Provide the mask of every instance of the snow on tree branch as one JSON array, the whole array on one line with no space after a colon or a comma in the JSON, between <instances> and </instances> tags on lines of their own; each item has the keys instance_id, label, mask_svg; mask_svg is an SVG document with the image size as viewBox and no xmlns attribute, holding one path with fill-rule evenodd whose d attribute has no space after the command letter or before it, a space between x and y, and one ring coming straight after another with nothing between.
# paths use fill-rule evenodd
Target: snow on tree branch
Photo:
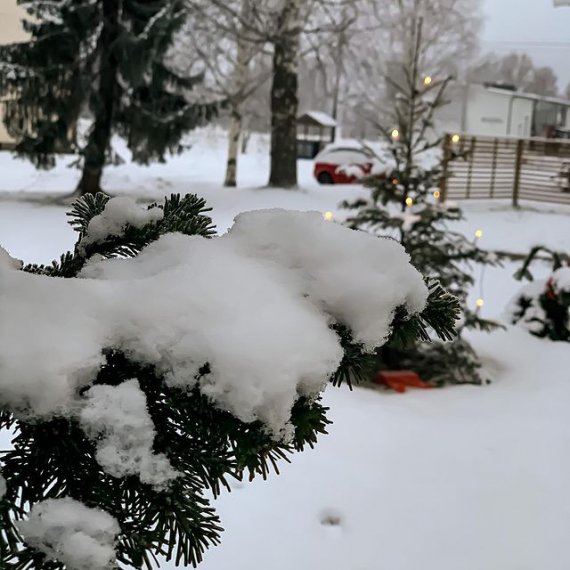
<instances>
[{"instance_id":1,"label":"snow on tree branch","mask_svg":"<svg viewBox=\"0 0 570 570\"><path fill-rule=\"evenodd\" d=\"M68 570L108 570L115 559L114 542L121 529L114 518L99 509L92 509L75 500L66 498L46 500L34 506L27 521L20 522L18 526L27 543L46 555L49 559L65 563Z\"/></svg>"},{"instance_id":2,"label":"snow on tree branch","mask_svg":"<svg viewBox=\"0 0 570 570\"><path fill-rule=\"evenodd\" d=\"M97 460L106 472L117 478L135 474L139 476L142 482L155 486L159 489L178 476L165 454L154 454L152 449L155 432L151 417L148 412L145 394L140 389L136 380L131 380L116 386L94 386L88 390L84 406L80 413L80 422L83 429L97 444Z\"/></svg>"},{"instance_id":3,"label":"snow on tree branch","mask_svg":"<svg viewBox=\"0 0 570 570\"><path fill-rule=\"evenodd\" d=\"M370 350L387 340L395 310L403 306L411 316L423 310L428 292L420 274L410 265L402 247L392 240L382 240L323 221L320 214L276 211L253 212L239 216L233 229L223 238L208 239L172 234L163 236L140 253L135 259L90 260L78 278L62 280L19 272L1 265L2 293L8 301L0 305L0 320L8 325L0 332L0 363L4 372L0 380L0 404L36 417L72 414L78 402L79 389L89 386L104 361L103 350L113 348L124 351L141 364L155 366L169 384L190 389L196 386L216 404L245 422L260 421L278 438L292 435L289 423L292 407L299 396L315 397L340 364L343 351L330 325L337 321L349 327L357 341ZM208 364L210 373L198 381L198 374ZM112 212L116 202L110 201L107 208ZM110 218L106 209L102 219Z\"/></svg>"}]
</instances>

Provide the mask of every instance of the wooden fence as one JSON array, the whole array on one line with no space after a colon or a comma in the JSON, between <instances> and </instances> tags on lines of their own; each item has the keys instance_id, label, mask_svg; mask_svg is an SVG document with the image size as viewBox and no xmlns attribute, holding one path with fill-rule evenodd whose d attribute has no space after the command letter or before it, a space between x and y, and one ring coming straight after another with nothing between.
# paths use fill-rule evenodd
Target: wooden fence
<instances>
[{"instance_id":1,"label":"wooden fence","mask_svg":"<svg viewBox=\"0 0 570 570\"><path fill-rule=\"evenodd\" d=\"M463 136L458 139L447 134L443 142L444 165L444 173L441 184L441 199L509 199L516 207L521 200L527 200L570 205L570 141L557 139L527 139Z\"/></svg>"}]
</instances>

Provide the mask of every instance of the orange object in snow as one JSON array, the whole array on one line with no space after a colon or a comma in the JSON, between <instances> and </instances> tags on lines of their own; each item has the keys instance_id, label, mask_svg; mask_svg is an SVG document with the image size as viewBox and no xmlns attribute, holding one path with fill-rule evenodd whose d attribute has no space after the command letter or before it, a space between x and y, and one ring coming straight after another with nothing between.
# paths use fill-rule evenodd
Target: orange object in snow
<instances>
[{"instance_id":1,"label":"orange object in snow","mask_svg":"<svg viewBox=\"0 0 570 570\"><path fill-rule=\"evenodd\" d=\"M397 392L402 393L406 392L407 388L410 387L426 389L432 388L431 385L421 380L421 379L414 371L380 371L375 378L375 383L386 386L391 389Z\"/></svg>"}]
</instances>

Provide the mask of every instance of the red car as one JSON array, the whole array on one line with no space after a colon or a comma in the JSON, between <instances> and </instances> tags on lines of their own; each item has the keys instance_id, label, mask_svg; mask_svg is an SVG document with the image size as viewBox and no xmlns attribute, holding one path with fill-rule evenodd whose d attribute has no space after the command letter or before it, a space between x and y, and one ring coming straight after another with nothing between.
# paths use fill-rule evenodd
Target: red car
<instances>
[{"instance_id":1,"label":"red car","mask_svg":"<svg viewBox=\"0 0 570 570\"><path fill-rule=\"evenodd\" d=\"M369 149L363 146L344 146L340 145L329 145L315 157L314 171L314 175L318 182L322 184L352 184L357 182L360 178L370 175L374 166L376 165L378 161L374 153Z\"/></svg>"}]
</instances>

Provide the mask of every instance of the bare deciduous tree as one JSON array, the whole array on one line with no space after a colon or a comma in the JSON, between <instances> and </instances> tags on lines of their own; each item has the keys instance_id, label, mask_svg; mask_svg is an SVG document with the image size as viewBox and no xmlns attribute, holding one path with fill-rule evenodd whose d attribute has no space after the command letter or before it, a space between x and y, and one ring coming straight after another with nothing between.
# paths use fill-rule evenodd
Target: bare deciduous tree
<instances>
[{"instance_id":1,"label":"bare deciduous tree","mask_svg":"<svg viewBox=\"0 0 570 570\"><path fill-rule=\"evenodd\" d=\"M479 42L481 0L399 0L392 2L384 2L380 0L369 0L367 10L361 13L360 18L368 27L368 31L361 33L352 47L351 65L347 82L351 87L349 97L351 103L350 107L356 110L348 120L356 124L363 120L368 124L375 122L385 123L387 119L385 110L391 108L390 101L396 94L403 80L400 62L410 50L414 35L414 23L420 17L423 22L422 46L418 58L418 74L428 82L449 76L461 77L468 63L477 53Z\"/></svg>"},{"instance_id":2,"label":"bare deciduous tree","mask_svg":"<svg viewBox=\"0 0 570 570\"><path fill-rule=\"evenodd\" d=\"M557 76L550 67L536 67L531 57L523 53L511 53L504 56L489 55L472 68L469 74L469 81L480 83L501 83L514 87L519 90L530 93L547 96L554 96L558 94Z\"/></svg>"},{"instance_id":3,"label":"bare deciduous tree","mask_svg":"<svg viewBox=\"0 0 570 570\"><path fill-rule=\"evenodd\" d=\"M272 57L270 102L271 114L271 166L269 186L293 188L297 185L296 143L298 104L298 74L299 60L304 51L312 49L305 45L307 37L318 36L321 43L339 31L338 13L358 0L187 0L189 10L194 19L207 22L219 30L226 40L233 42L233 48L229 48L234 61L232 69L233 85L240 85L240 78L246 77L244 73L251 53L264 53L268 47ZM239 107L234 104L230 138L230 161L237 148ZM228 179L232 183L232 164L228 163ZM241 93L248 93L247 89L237 89Z\"/></svg>"}]
</instances>

